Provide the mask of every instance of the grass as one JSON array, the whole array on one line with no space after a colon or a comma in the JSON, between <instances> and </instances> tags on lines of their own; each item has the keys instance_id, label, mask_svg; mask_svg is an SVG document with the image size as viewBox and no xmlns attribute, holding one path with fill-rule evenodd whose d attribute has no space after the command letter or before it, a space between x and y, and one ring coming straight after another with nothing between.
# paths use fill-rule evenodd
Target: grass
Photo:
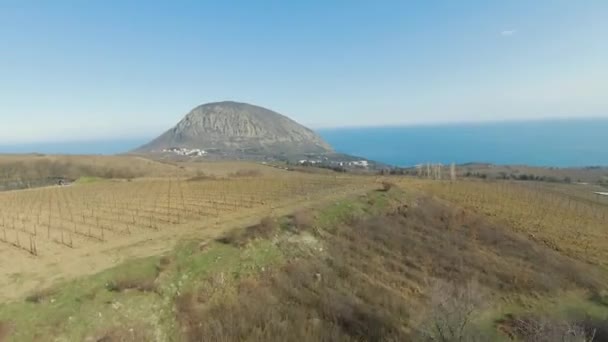
<instances>
[{"instance_id":1,"label":"grass","mask_svg":"<svg viewBox=\"0 0 608 342\"><path fill-rule=\"evenodd\" d=\"M104 180L104 178L99 177L87 176L84 176L80 177L73 183L78 184L87 184L96 183Z\"/></svg>"},{"instance_id":2,"label":"grass","mask_svg":"<svg viewBox=\"0 0 608 342\"><path fill-rule=\"evenodd\" d=\"M129 325L139 325L138 321L156 323L158 319L156 313L161 302L159 297L139 292L114 292L109 290L107 284L118 281L146 279L157 272L156 267L159 258L148 258L130 261L125 264L90 277L86 277L79 280L61 284L51 289L41 290L29 296L26 301L7 303L0 306L0 321L6 320L15 324L11 338L16 341L34 341L44 339L50 336L62 337L66 340L83 340L103 327L114 328L124 327L130 330Z\"/></svg>"},{"instance_id":3,"label":"grass","mask_svg":"<svg viewBox=\"0 0 608 342\"><path fill-rule=\"evenodd\" d=\"M136 334L138 327L157 326L167 335L178 334L173 315L173 300L184 293L201 291L222 284L227 285L214 298L234 295L236 284L284 262L286 253L279 244L267 238L272 231L279 232L277 222L266 217L257 225L244 230L252 237L245 246L237 246L214 242L206 243L203 249L200 241L183 241L169 255L128 261L118 266L95 275L34 292L25 300L0 305L0 322L11 322L14 326L10 339L20 341L33 341L50 335L65 340L83 340L88 337L102 338L114 331L120 334L133 328ZM322 215L327 223L335 213L344 214L356 205L345 200L338 208L329 208L327 215Z\"/></svg>"},{"instance_id":4,"label":"grass","mask_svg":"<svg viewBox=\"0 0 608 342\"><path fill-rule=\"evenodd\" d=\"M608 320L608 308L602 273L595 267L546 247L474 212L410 191L406 193L395 186L385 191L375 191L361 197L344 199L317 210L299 210L287 217L262 219L260 223L237 231L228 240L212 241L189 240L179 243L172 252L162 256L133 260L93 276L35 292L27 300L0 305L0 334L9 330L13 341L32 341L52 337L62 340L130 340L139 340L310 341L354 341L418 340L423 325L434 317L425 314L433 302L432 281L441 280L456 288L474 279L487 295L486 302L473 317L471 329L495 342L508 338L499 329L506 318L530 315L572 320L588 319L599 324Z\"/></svg>"},{"instance_id":5,"label":"grass","mask_svg":"<svg viewBox=\"0 0 608 342\"><path fill-rule=\"evenodd\" d=\"M143 335L147 330L141 327L164 325L171 311L163 297L159 294L161 285L166 287L166 281L161 283L159 277L171 267L166 257L155 257L129 261L121 265L91 277L87 277L80 280L59 285L51 290L53 295L36 304L28 303L12 303L0 308L0 316L12 317L17 324L13 338L19 341L31 341L44 336L57 336L69 340L83 340L87 337L101 338L105 336L115 338L119 335L128 334Z\"/></svg>"}]
</instances>

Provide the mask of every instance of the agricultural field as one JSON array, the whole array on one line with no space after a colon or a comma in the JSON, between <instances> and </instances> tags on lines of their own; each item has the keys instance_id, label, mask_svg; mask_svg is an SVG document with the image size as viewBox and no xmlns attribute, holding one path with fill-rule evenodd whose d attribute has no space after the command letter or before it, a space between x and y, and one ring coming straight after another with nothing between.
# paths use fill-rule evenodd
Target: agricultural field
<instances>
[{"instance_id":1,"label":"agricultural field","mask_svg":"<svg viewBox=\"0 0 608 342\"><path fill-rule=\"evenodd\" d=\"M84 176L70 186L56 186L0 193L0 258L11 261L0 264L0 341L33 341L53 339L59 341L275 341L293 340L370 341L399 340L428 341L436 337L438 327L465 324L454 340L478 341L543 340L547 334L595 334L597 342L608 336L608 238L605 234L608 204L590 194L589 188L574 184L478 180L445 181L405 177L291 172L267 166L234 162L173 165L185 173L169 176L111 179ZM467 310L464 316L441 317L445 310Z\"/></svg>"},{"instance_id":2,"label":"agricultural field","mask_svg":"<svg viewBox=\"0 0 608 342\"><path fill-rule=\"evenodd\" d=\"M459 176L472 175L482 175L490 179L518 178L524 176L532 176L549 180L554 183L564 182L598 184L608 178L608 168L604 167L559 168L547 167L537 167L522 165L499 165L489 164L469 163L471 164L458 165L457 170Z\"/></svg>"},{"instance_id":3,"label":"agricultural field","mask_svg":"<svg viewBox=\"0 0 608 342\"><path fill-rule=\"evenodd\" d=\"M69 186L58 186L0 193L0 257L4 260L15 260L15 263L4 263L0 266L1 282L0 297L18 295L24 290L39 286L58 277L66 277L94 271L133 255L147 254L171 247L171 242L189 235L214 234L225 228L229 223L250 217L256 218L271 215L290 205L301 202L313 201L374 186L374 179L349 176L330 176L301 174L284 171L270 176L255 170L242 170L229 177L200 176L188 178L148 178L118 181L90 178ZM43 275L50 272L50 280Z\"/></svg>"},{"instance_id":4,"label":"agricultural field","mask_svg":"<svg viewBox=\"0 0 608 342\"><path fill-rule=\"evenodd\" d=\"M141 258L133 258L101 272L30 292L19 300L0 305L0 332L4 331L7 341L36 341L50 337L58 341L434 341L443 331L446 341L587 341L584 334L595 335L594 341L604 341L608 332L608 298L606 294L606 272L555 250L499 223L486 215L432 196L428 190L418 191L410 180L400 180L408 185L379 187L364 193L343 193L329 201L309 208L299 206L273 217L267 217L209 236L197 235L179 242L174 248ZM575 334L578 339L561 339Z\"/></svg>"},{"instance_id":5,"label":"agricultural field","mask_svg":"<svg viewBox=\"0 0 608 342\"><path fill-rule=\"evenodd\" d=\"M608 269L608 216L608 202L603 198L595 195L587 189L574 185L557 185L533 182L487 181L442 181L408 180L411 185L429 192L443 199L491 217L504 223L516 231L525 234L532 239L546 245L555 250L570 256Z\"/></svg>"}]
</instances>

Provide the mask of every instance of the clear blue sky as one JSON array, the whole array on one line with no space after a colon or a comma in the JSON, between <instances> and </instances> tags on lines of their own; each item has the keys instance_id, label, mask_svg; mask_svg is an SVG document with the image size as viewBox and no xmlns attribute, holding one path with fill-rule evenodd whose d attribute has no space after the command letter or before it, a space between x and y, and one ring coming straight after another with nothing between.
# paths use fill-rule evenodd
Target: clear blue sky
<instances>
[{"instance_id":1,"label":"clear blue sky","mask_svg":"<svg viewBox=\"0 0 608 342\"><path fill-rule=\"evenodd\" d=\"M312 127L403 124L559 117L608 117L608 1L528 1L190 1L0 1L0 143L142 137L158 134L173 125L195 105L220 100L246 101L273 109Z\"/></svg>"}]
</instances>

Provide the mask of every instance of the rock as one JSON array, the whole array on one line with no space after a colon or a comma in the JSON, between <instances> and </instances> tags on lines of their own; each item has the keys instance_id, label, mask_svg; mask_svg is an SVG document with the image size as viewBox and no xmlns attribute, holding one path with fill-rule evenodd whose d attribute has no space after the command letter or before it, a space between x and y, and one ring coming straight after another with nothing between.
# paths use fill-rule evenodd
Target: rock
<instances>
[{"instance_id":1,"label":"rock","mask_svg":"<svg viewBox=\"0 0 608 342\"><path fill-rule=\"evenodd\" d=\"M182 148L239 152L248 151L270 155L305 153L324 153L333 152L332 148L319 136L311 130L280 114L262 107L249 104L228 101L226 102L208 103L195 108L189 113L175 126L151 142L134 151L139 153L158 152L170 148Z\"/></svg>"}]
</instances>

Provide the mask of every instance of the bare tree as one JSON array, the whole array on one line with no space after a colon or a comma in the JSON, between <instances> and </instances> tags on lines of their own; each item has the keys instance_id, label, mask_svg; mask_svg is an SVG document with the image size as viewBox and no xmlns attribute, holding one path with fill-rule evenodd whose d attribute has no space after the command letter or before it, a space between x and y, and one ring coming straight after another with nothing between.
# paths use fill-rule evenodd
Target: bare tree
<instances>
[{"instance_id":1,"label":"bare tree","mask_svg":"<svg viewBox=\"0 0 608 342\"><path fill-rule=\"evenodd\" d=\"M476 331L470 326L474 317L483 307L485 302L483 292L477 282L472 281L462 285L458 285L441 280L436 280L432 283L429 295L430 302L421 333L422 333L422 338L428 341L448 342L475 341L484 341L485 339Z\"/></svg>"},{"instance_id":2,"label":"bare tree","mask_svg":"<svg viewBox=\"0 0 608 342\"><path fill-rule=\"evenodd\" d=\"M418 164L414 167L416 168L416 172L418 177L422 177L423 175L423 166L422 164Z\"/></svg>"},{"instance_id":3,"label":"bare tree","mask_svg":"<svg viewBox=\"0 0 608 342\"><path fill-rule=\"evenodd\" d=\"M452 163L450 166L450 177L451 181L455 181L456 179L456 172L455 163Z\"/></svg>"},{"instance_id":4,"label":"bare tree","mask_svg":"<svg viewBox=\"0 0 608 342\"><path fill-rule=\"evenodd\" d=\"M435 177L433 177L437 180L441 180L442 178L442 169L443 165L440 163L434 165L435 173Z\"/></svg>"},{"instance_id":5,"label":"bare tree","mask_svg":"<svg viewBox=\"0 0 608 342\"><path fill-rule=\"evenodd\" d=\"M521 340L528 342L551 342L555 341L566 342L593 342L595 335L595 330L588 331L582 326L565 321L559 321L542 318L536 319L518 319L515 321L516 333Z\"/></svg>"}]
</instances>

